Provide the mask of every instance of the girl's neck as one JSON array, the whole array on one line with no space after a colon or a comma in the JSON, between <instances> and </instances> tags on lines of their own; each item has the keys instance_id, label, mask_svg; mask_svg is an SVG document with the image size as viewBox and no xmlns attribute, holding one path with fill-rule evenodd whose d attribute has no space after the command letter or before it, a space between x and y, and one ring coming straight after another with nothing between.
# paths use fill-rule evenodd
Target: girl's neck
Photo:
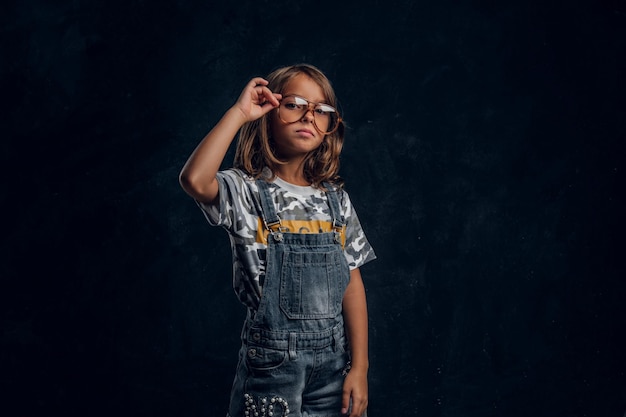
<instances>
[{"instance_id":1,"label":"girl's neck","mask_svg":"<svg viewBox=\"0 0 626 417\"><path fill-rule=\"evenodd\" d=\"M303 167L301 163L288 163L284 165L279 165L276 169L275 175L279 177L283 180L291 184L301 186L308 186L312 184L304 177Z\"/></svg>"}]
</instances>

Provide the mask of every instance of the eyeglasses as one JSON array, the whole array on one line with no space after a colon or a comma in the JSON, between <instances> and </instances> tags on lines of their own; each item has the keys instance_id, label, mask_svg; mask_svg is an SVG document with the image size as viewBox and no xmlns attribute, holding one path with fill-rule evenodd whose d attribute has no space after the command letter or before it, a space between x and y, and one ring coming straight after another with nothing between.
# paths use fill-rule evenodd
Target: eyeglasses
<instances>
[{"instance_id":1,"label":"eyeglasses","mask_svg":"<svg viewBox=\"0 0 626 417\"><path fill-rule=\"evenodd\" d=\"M342 120L337 110L332 106L322 103L314 103L298 96L287 96L282 99L278 108L278 115L281 121L287 124L295 123L301 120L307 112L311 111L313 115L313 123L316 129L322 134L326 135L334 133L338 129L339 125Z\"/></svg>"}]
</instances>

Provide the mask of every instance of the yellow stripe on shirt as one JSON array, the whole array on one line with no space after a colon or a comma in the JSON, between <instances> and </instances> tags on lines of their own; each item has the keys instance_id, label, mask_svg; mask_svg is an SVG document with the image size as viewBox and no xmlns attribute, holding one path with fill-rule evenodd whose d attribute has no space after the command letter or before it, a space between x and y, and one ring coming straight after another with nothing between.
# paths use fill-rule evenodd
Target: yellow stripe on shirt
<instances>
[{"instance_id":1,"label":"yellow stripe on shirt","mask_svg":"<svg viewBox=\"0 0 626 417\"><path fill-rule=\"evenodd\" d=\"M303 234L322 233L332 232L333 230L331 221L319 220L281 220L281 227L288 233L299 233ZM256 241L258 243L267 244L267 237L269 232L265 227L261 218L259 218L258 223ZM345 224L340 231L342 248L345 244Z\"/></svg>"}]
</instances>

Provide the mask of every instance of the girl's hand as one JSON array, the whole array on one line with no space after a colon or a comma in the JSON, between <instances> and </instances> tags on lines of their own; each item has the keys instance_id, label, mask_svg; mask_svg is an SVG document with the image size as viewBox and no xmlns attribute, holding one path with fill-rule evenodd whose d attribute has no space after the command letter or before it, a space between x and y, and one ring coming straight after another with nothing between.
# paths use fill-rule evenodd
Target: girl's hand
<instances>
[{"instance_id":1,"label":"girl's hand","mask_svg":"<svg viewBox=\"0 0 626 417\"><path fill-rule=\"evenodd\" d=\"M341 413L347 417L351 399L352 402L349 417L361 417L366 411L368 403L368 397L367 374L358 371L358 369L352 368L345 378L343 386L342 408Z\"/></svg>"},{"instance_id":2,"label":"girl's hand","mask_svg":"<svg viewBox=\"0 0 626 417\"><path fill-rule=\"evenodd\" d=\"M275 108L279 106L279 101L283 96L273 92L267 88L268 81L259 77L255 77L245 87L234 106L241 112L246 122L250 122L256 120Z\"/></svg>"}]
</instances>

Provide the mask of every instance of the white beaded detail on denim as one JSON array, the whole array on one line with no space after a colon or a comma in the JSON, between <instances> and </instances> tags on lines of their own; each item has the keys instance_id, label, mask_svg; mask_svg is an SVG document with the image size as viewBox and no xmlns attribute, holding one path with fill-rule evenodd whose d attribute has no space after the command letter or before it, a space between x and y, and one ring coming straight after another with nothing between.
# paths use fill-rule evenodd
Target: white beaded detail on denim
<instances>
[{"instance_id":1,"label":"white beaded detail on denim","mask_svg":"<svg viewBox=\"0 0 626 417\"><path fill-rule=\"evenodd\" d=\"M281 397L275 396L268 401L267 397L259 398L259 403L256 402L252 396L246 393L244 394L245 404L245 417L287 417L289 414L288 402ZM277 406L282 410L282 414L274 414L277 410Z\"/></svg>"}]
</instances>

